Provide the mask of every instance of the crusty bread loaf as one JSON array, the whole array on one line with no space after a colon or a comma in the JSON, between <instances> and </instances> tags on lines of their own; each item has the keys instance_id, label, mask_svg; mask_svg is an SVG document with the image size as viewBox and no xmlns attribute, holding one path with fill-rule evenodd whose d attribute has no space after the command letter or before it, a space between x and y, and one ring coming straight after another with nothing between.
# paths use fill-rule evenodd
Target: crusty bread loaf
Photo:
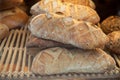
<instances>
[{"instance_id":1,"label":"crusty bread loaf","mask_svg":"<svg viewBox=\"0 0 120 80\"><path fill-rule=\"evenodd\" d=\"M47 39L59 42L66 44L70 44L77 47L84 49L89 49L100 48L104 47L104 46L108 41L108 37L104 34L100 28L95 25L92 24L88 22L80 21L75 21L77 20L70 18L72 17L65 17L64 15L50 14L42 14L38 15L32 19L29 25L29 28L31 32L34 36L36 36L40 38Z\"/></svg>"},{"instance_id":2,"label":"crusty bread loaf","mask_svg":"<svg viewBox=\"0 0 120 80\"><path fill-rule=\"evenodd\" d=\"M110 40L106 46L106 47L114 53L119 54L120 54L120 31L115 31L109 34L108 35L108 36Z\"/></svg>"},{"instance_id":3,"label":"crusty bread loaf","mask_svg":"<svg viewBox=\"0 0 120 80\"><path fill-rule=\"evenodd\" d=\"M75 4L88 6L94 9L95 9L95 5L93 1L91 0L60 0L63 2L67 2Z\"/></svg>"},{"instance_id":4,"label":"crusty bread loaf","mask_svg":"<svg viewBox=\"0 0 120 80\"><path fill-rule=\"evenodd\" d=\"M1 24L0 22L0 41L7 36L8 36L9 32L9 28L4 24Z\"/></svg>"},{"instance_id":5,"label":"crusty bread loaf","mask_svg":"<svg viewBox=\"0 0 120 80\"><path fill-rule=\"evenodd\" d=\"M32 14L37 15L35 14L46 13L61 13L65 15L66 16L70 16L75 19L80 20L82 20L94 23L94 24L98 23L100 19L98 15L95 10L89 7L81 5L77 5L70 3L62 3L61 1L57 0L46 0L48 1L45 0L41 0L41 1L32 6L31 11Z\"/></svg>"},{"instance_id":6,"label":"crusty bread loaf","mask_svg":"<svg viewBox=\"0 0 120 80\"><path fill-rule=\"evenodd\" d=\"M78 49L72 49L68 50L64 48L61 48L58 47L54 48L50 48L42 51L37 55L35 57L32 63L31 71L36 74L45 75L57 74L66 73L73 73L71 72L80 73L103 73L114 69L116 64L115 63L114 59L109 55L104 52L103 50L99 49L92 50L88 51L86 49L86 51Z\"/></svg>"},{"instance_id":7,"label":"crusty bread loaf","mask_svg":"<svg viewBox=\"0 0 120 80\"><path fill-rule=\"evenodd\" d=\"M119 31L120 29L120 17L118 16L111 16L107 18L101 23L101 27L103 31L107 34L108 34L114 31Z\"/></svg>"},{"instance_id":8,"label":"crusty bread loaf","mask_svg":"<svg viewBox=\"0 0 120 80\"><path fill-rule=\"evenodd\" d=\"M28 16L25 12L18 8L11 8L13 9L5 10L0 12L0 23L6 24L9 28L10 29L23 27L26 23L28 19Z\"/></svg>"},{"instance_id":9,"label":"crusty bread loaf","mask_svg":"<svg viewBox=\"0 0 120 80\"><path fill-rule=\"evenodd\" d=\"M22 1L24 0L0 0L0 10L9 9L19 5L24 2Z\"/></svg>"}]
</instances>

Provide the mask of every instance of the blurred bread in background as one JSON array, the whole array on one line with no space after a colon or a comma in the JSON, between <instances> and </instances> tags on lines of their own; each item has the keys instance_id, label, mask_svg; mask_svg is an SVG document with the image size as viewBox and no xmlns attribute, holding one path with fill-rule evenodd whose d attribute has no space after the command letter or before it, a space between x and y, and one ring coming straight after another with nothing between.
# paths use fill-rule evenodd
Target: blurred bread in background
<instances>
[{"instance_id":1,"label":"blurred bread in background","mask_svg":"<svg viewBox=\"0 0 120 80\"><path fill-rule=\"evenodd\" d=\"M0 10L9 9L19 5L23 3L23 0L0 0Z\"/></svg>"},{"instance_id":2,"label":"blurred bread in background","mask_svg":"<svg viewBox=\"0 0 120 80\"><path fill-rule=\"evenodd\" d=\"M12 8L8 10L4 10L0 12L0 23L6 24L9 28L10 29L19 28L25 26L26 22L27 22L29 17L28 16L24 11L19 8L15 7L17 8Z\"/></svg>"}]
</instances>

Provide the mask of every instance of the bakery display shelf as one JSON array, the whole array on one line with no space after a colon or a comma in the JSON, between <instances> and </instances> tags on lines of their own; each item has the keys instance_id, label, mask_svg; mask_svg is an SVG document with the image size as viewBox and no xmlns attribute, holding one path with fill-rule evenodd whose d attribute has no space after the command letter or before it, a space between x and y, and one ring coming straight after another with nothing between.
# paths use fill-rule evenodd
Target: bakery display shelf
<instances>
[{"instance_id":1,"label":"bakery display shelf","mask_svg":"<svg viewBox=\"0 0 120 80\"><path fill-rule=\"evenodd\" d=\"M79 73L60 74L49 75L43 76L33 74L30 70L33 58L32 56L26 54L26 49L25 45L28 38L30 34L30 33L27 28L26 26L25 28L23 28L15 30L10 31L10 32L9 36L0 42L0 80L3 79L19 79L17 78L21 79L25 78L25 80L29 79L33 80L42 79L44 80L49 79L53 80L51 79L56 78L91 78L89 79L101 78L105 79L106 78L116 78L120 77L120 55L112 55L114 58L117 64L116 66L117 66L115 70L109 72L96 74L94 73L86 73L88 74L82 73L77 74ZM115 79L118 80L120 79Z\"/></svg>"}]
</instances>

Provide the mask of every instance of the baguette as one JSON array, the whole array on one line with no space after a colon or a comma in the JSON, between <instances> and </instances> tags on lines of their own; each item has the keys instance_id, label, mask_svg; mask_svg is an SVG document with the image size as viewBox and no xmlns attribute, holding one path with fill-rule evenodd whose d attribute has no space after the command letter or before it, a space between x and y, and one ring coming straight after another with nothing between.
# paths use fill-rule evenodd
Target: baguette
<instances>
[{"instance_id":1,"label":"baguette","mask_svg":"<svg viewBox=\"0 0 120 80\"><path fill-rule=\"evenodd\" d=\"M6 24L9 28L9 29L18 28L25 26L26 23L29 17L28 16L25 12L18 8L13 8L8 10L2 11L0 13L0 23Z\"/></svg>"},{"instance_id":2,"label":"baguette","mask_svg":"<svg viewBox=\"0 0 120 80\"><path fill-rule=\"evenodd\" d=\"M88 51L86 49L86 51L78 49L72 49L68 50L64 48L61 48L57 47L55 48L50 48L42 51L37 55L35 57L32 63L31 71L36 74L45 75L59 74L66 73L102 73L115 69L115 65L116 65L114 60L110 55L106 54L103 50L99 49L92 50Z\"/></svg>"},{"instance_id":3,"label":"baguette","mask_svg":"<svg viewBox=\"0 0 120 80\"><path fill-rule=\"evenodd\" d=\"M0 41L9 35L9 29L5 24L1 24L0 22Z\"/></svg>"},{"instance_id":4,"label":"baguette","mask_svg":"<svg viewBox=\"0 0 120 80\"><path fill-rule=\"evenodd\" d=\"M70 44L76 47L84 49L90 49L99 48L103 48L106 43L109 40L107 36L103 33L101 29L95 25L94 25L91 23L82 21L78 21L74 19L73 19L70 17L65 17L64 15L50 14L41 14L36 16L30 21L29 28L29 29L33 35L39 38L41 38L55 41L60 42L66 44Z\"/></svg>"},{"instance_id":5,"label":"baguette","mask_svg":"<svg viewBox=\"0 0 120 80\"><path fill-rule=\"evenodd\" d=\"M62 3L61 1L57 0L46 0L48 1L44 0L41 0L41 1L32 6L31 11L30 12L34 15L46 13L61 13L65 15L66 16L70 16L75 19L80 20L82 20L94 23L95 24L99 22L100 20L99 16L98 15L95 10L89 7L81 5L77 5L70 3Z\"/></svg>"}]
</instances>

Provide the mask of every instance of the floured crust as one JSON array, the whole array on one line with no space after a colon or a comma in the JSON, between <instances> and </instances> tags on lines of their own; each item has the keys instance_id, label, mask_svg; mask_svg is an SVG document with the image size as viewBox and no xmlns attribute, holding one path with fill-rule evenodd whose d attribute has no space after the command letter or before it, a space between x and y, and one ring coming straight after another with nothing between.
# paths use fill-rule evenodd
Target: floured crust
<instances>
[{"instance_id":1,"label":"floured crust","mask_svg":"<svg viewBox=\"0 0 120 80\"><path fill-rule=\"evenodd\" d=\"M114 69L116 64L115 63L114 59L110 56L100 49L98 49L87 51L82 50L78 49L74 49L68 50L64 48L61 48L58 47L54 48L50 48L42 51L37 55L36 56L33 61L31 71L36 74L45 75L57 74L66 73L74 72L77 73L103 73L107 71L112 70Z\"/></svg>"},{"instance_id":2,"label":"floured crust","mask_svg":"<svg viewBox=\"0 0 120 80\"><path fill-rule=\"evenodd\" d=\"M58 12L62 13L66 16L70 16L75 19L80 20L82 20L94 23L95 24L99 22L100 20L100 19L98 15L95 10L89 7L81 5L77 5L70 3L64 2L63 4L61 1L57 0L41 0L41 1L37 3L31 7L31 12L33 15L45 13L58 13Z\"/></svg>"},{"instance_id":3,"label":"floured crust","mask_svg":"<svg viewBox=\"0 0 120 80\"><path fill-rule=\"evenodd\" d=\"M97 47L101 48L105 46L104 45L108 42L108 37L104 34L100 28L95 25L94 25L91 23L82 21L78 21L70 17L66 17L63 15L53 14L49 14L49 16L48 18L48 14L42 14L35 16L31 21L29 27L30 30L33 35L40 38L47 39L59 42L66 44L70 44L77 47L84 49L93 49Z\"/></svg>"}]
</instances>

